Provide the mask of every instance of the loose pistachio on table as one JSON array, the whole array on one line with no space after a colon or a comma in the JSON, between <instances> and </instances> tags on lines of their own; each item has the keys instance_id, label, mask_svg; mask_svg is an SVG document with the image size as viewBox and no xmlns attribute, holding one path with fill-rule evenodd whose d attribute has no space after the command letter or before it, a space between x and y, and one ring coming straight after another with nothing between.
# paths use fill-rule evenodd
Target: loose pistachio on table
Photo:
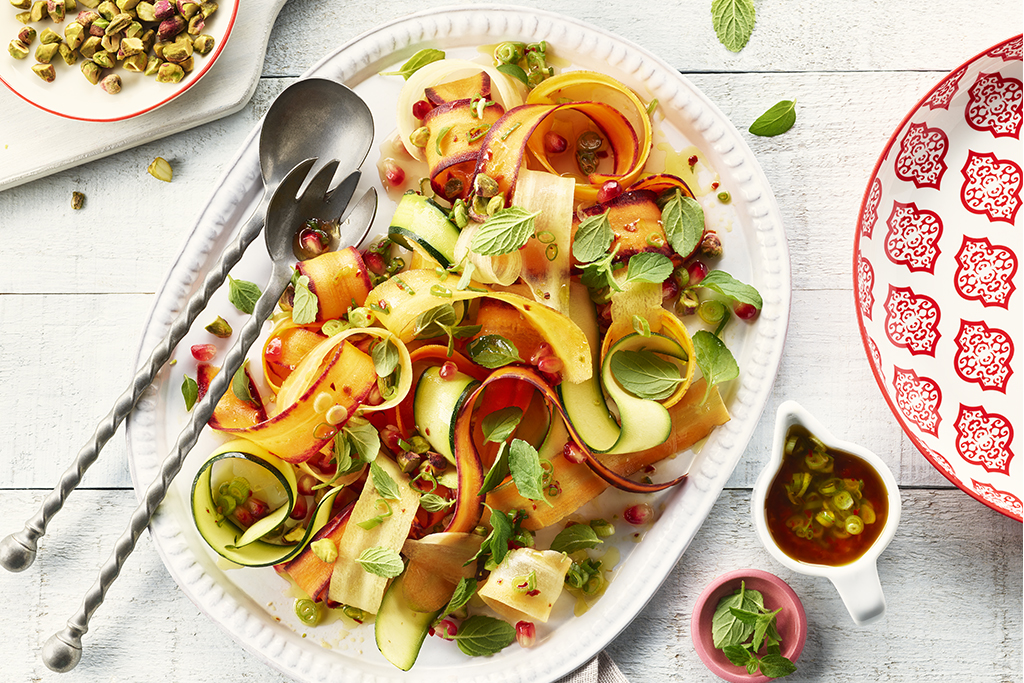
<instances>
[{"instance_id":1,"label":"loose pistachio on table","mask_svg":"<svg viewBox=\"0 0 1024 683\"><path fill-rule=\"evenodd\" d=\"M13 59L26 59L33 51L31 47L38 35L40 43L34 50L35 65L31 68L43 81L53 82L57 75L52 63L58 55L69 66L83 59L80 70L89 83L98 84L108 93L118 93L122 86L121 76L110 72L120 64L127 72L142 73L164 83L179 83L194 67L194 54L208 55L215 47L215 39L204 32L206 23L219 7L215 1L195 2L186 0L10 0L12 7L22 10L16 18L25 25L8 45L8 51ZM49 27L43 28L40 33L31 25L48 19L55 24L62 24L70 12L78 13L64 28L63 34ZM87 7L78 12L79 3Z\"/></svg>"}]
</instances>

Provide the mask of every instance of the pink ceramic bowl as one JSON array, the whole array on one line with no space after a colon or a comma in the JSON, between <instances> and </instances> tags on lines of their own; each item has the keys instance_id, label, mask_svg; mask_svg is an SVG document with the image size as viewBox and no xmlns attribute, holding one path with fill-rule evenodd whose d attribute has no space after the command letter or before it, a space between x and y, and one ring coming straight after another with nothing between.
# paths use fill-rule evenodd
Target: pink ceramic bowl
<instances>
[{"instance_id":1,"label":"pink ceramic bowl","mask_svg":"<svg viewBox=\"0 0 1024 683\"><path fill-rule=\"evenodd\" d=\"M744 668L732 664L721 650L714 648L712 636L712 618L720 600L738 590L744 581L746 588L762 592L766 609L773 610L782 608L777 617L776 625L781 639L782 654L795 663L803 650L807 633L807 619L801 601L787 583L770 573L755 569L739 569L722 575L708 585L698 599L693 609L691 620L691 634L694 646L700 658L709 669L721 678L732 683L763 683L772 680L762 674L749 675Z\"/></svg>"}]
</instances>

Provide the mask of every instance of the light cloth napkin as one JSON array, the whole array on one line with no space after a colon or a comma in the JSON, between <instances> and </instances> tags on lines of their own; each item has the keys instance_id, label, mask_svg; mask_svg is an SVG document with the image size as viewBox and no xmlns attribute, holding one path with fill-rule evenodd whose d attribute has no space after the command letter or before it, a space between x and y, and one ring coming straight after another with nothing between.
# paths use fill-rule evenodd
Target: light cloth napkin
<instances>
[{"instance_id":1,"label":"light cloth napkin","mask_svg":"<svg viewBox=\"0 0 1024 683\"><path fill-rule=\"evenodd\" d=\"M599 655L583 666L572 673L558 680L557 683L628 683L627 679L621 672L611 658L602 651Z\"/></svg>"}]
</instances>

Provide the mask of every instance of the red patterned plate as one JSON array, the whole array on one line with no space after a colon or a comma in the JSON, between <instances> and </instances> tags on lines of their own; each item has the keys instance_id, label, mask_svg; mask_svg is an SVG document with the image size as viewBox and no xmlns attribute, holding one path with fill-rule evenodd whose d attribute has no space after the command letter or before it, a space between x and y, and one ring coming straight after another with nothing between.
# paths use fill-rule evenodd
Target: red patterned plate
<instances>
[{"instance_id":1,"label":"red patterned plate","mask_svg":"<svg viewBox=\"0 0 1024 683\"><path fill-rule=\"evenodd\" d=\"M1023 293L1017 291L1019 258L1023 255L1022 232L1016 218L1022 202L1022 36L1016 36L975 57L942 79L905 118L884 149L866 191L858 221L853 268L858 319L867 354L880 389L903 429L926 458L955 485L988 506L1020 521L1024 510L1024 480L1021 451L1022 373L1020 342L1024 334Z\"/></svg>"}]
</instances>

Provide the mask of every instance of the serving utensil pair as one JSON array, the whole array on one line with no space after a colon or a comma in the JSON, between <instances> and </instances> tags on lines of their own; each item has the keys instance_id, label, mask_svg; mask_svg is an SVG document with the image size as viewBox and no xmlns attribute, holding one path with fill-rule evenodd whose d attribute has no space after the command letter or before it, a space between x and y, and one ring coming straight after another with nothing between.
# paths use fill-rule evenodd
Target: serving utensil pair
<instances>
[{"instance_id":1,"label":"serving utensil pair","mask_svg":"<svg viewBox=\"0 0 1024 683\"><path fill-rule=\"evenodd\" d=\"M130 411L247 248L266 224L266 241L273 271L249 321L243 326L222 367L177 440L175 448L161 464L159 477L151 484L82 605L65 629L51 637L44 646L43 661L53 671L64 672L74 668L81 659L81 637L88 629L88 621L103 600L168 489L232 379L290 281L295 233L311 218L335 221L347 208L360 177L357 168L365 158L373 137L373 120L367 105L349 89L331 80L309 79L294 83L279 96L266 115L260 135L260 165L264 186L263 198L234 241L224 252L177 320L140 369L68 469L21 532L9 535L0 542L0 565L13 572L26 570L36 558L37 542L105 444ZM376 193L371 187L339 225L339 243L359 244L368 232L376 211ZM335 189L331 189L336 174L353 169Z\"/></svg>"}]
</instances>

